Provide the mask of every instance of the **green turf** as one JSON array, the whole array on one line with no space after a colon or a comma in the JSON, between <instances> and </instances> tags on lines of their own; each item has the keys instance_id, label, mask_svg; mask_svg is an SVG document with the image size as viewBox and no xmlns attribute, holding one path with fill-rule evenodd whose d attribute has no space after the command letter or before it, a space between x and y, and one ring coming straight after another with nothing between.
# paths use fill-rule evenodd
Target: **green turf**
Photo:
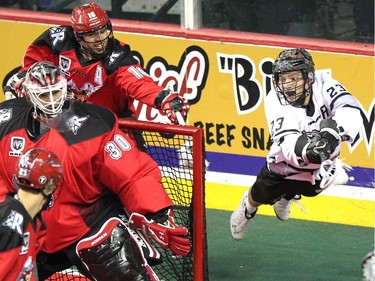
<instances>
[{"instance_id":1,"label":"green turf","mask_svg":"<svg viewBox=\"0 0 375 281\"><path fill-rule=\"evenodd\" d=\"M242 240L236 241L231 238L229 226L229 220L231 212L207 209L207 218L209 274L210 281L235 281L239 280L258 281L362 281L361 261L366 254L374 248L374 229L369 228L291 219L285 222L279 221L276 217L257 215L253 220L246 237Z\"/></svg>"}]
</instances>

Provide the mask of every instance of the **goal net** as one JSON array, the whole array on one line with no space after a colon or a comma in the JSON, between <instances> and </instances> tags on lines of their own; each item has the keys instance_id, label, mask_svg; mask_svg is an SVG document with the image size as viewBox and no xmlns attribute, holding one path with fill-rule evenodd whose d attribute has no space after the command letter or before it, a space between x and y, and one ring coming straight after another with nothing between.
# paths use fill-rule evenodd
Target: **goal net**
<instances>
[{"instance_id":1,"label":"goal net","mask_svg":"<svg viewBox=\"0 0 375 281\"><path fill-rule=\"evenodd\" d=\"M136 121L132 120L120 119L120 128L131 133L137 141L139 148L147 152L158 164L163 176L163 185L174 204L175 220L177 224L185 226L189 231L189 237L192 243L192 249L187 257L175 256L172 251L162 249L150 239L154 247L160 252L161 261L151 266L162 281L208 281L207 249L204 183L205 162L204 157L203 134L202 129L189 126L170 125ZM49 281L66 280L84 281L89 280L72 267L64 271L56 273L48 279Z\"/></svg>"}]
</instances>

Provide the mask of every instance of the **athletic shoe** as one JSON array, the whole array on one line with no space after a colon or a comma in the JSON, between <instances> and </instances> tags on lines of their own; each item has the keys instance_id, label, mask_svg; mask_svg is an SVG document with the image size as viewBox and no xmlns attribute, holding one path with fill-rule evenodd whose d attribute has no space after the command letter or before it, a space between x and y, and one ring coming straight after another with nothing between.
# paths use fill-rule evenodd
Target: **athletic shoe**
<instances>
[{"instance_id":1,"label":"athletic shoe","mask_svg":"<svg viewBox=\"0 0 375 281\"><path fill-rule=\"evenodd\" d=\"M238 240L242 239L245 235L248 229L250 223L250 219L254 217L256 213L256 210L254 213L250 214L246 213L248 212L246 206L246 200L248 200L248 191L246 191L243 195L240 203L236 210L232 213L230 220L230 225L232 237L237 240Z\"/></svg>"},{"instance_id":2,"label":"athletic shoe","mask_svg":"<svg viewBox=\"0 0 375 281\"><path fill-rule=\"evenodd\" d=\"M294 199L288 200L287 200L283 198L274 204L274 210L276 215L281 221L285 221L289 219L290 215L291 203L295 203L298 208L305 213L307 213L307 208L298 200L301 200L302 196L300 195L295 195Z\"/></svg>"},{"instance_id":3,"label":"athletic shoe","mask_svg":"<svg viewBox=\"0 0 375 281\"><path fill-rule=\"evenodd\" d=\"M287 200L283 198L282 198L273 205L274 211L276 215L279 220L284 221L288 220L290 216L290 212L292 200Z\"/></svg>"}]
</instances>

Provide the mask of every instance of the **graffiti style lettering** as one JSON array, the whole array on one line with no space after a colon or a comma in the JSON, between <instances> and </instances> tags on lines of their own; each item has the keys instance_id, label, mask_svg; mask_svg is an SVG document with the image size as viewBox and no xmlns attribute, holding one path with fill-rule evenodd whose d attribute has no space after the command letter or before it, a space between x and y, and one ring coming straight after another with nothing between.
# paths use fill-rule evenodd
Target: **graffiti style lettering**
<instances>
[{"instance_id":1,"label":"graffiti style lettering","mask_svg":"<svg viewBox=\"0 0 375 281\"><path fill-rule=\"evenodd\" d=\"M186 50L181 58L178 67L168 65L164 59L160 57L156 57L150 60L146 68L150 76L161 86L175 90L186 98L190 104L194 104L198 102L207 79L209 64L208 58L204 50L197 46L189 46Z\"/></svg>"},{"instance_id":2,"label":"graffiti style lettering","mask_svg":"<svg viewBox=\"0 0 375 281\"><path fill-rule=\"evenodd\" d=\"M273 60L269 59L270 58L266 58L261 60L259 70L260 68L260 74L261 72L263 78L263 82L264 96L266 96L269 92L271 89L273 83L272 80L272 70Z\"/></svg>"},{"instance_id":3,"label":"graffiti style lettering","mask_svg":"<svg viewBox=\"0 0 375 281\"><path fill-rule=\"evenodd\" d=\"M255 111L259 106L262 100L261 90L261 86L259 82L255 79L255 71L254 62L249 58L245 56L239 55L229 55L225 54L217 53L217 56L219 64L219 72L232 74L233 86L233 90L237 111L241 115L249 113Z\"/></svg>"},{"instance_id":4,"label":"graffiti style lettering","mask_svg":"<svg viewBox=\"0 0 375 281\"><path fill-rule=\"evenodd\" d=\"M222 124L207 123L199 122L195 122L194 125L195 127L199 127L204 129L205 133L205 143L209 145L214 144L216 144L220 146L225 145L229 147L233 146L232 145L232 142L235 138L233 132L236 128L234 125Z\"/></svg>"},{"instance_id":5,"label":"graffiti style lettering","mask_svg":"<svg viewBox=\"0 0 375 281\"><path fill-rule=\"evenodd\" d=\"M196 104L200 99L208 77L209 65L208 57L204 50L197 46L191 46L186 49L181 58L178 66L174 66L167 63L163 57L155 57L150 60L145 69L154 81L164 88L168 88L179 93L187 99L190 105ZM151 108L140 102L136 101L134 105L136 112L139 113L138 120L158 122L169 122L166 116L161 112L155 109ZM143 62L143 59L139 53L135 52L139 61Z\"/></svg>"},{"instance_id":6,"label":"graffiti style lettering","mask_svg":"<svg viewBox=\"0 0 375 281\"><path fill-rule=\"evenodd\" d=\"M211 122L207 122L197 121L193 125L204 129L205 143L207 146L214 145L232 147L236 139L236 126L232 124L216 124ZM241 128L241 134L242 138L241 143L244 148L249 149L263 150L263 151L267 149L267 143L269 136L268 134L266 135L267 130L264 128L259 128L255 127L251 128L245 126Z\"/></svg>"},{"instance_id":7,"label":"graffiti style lettering","mask_svg":"<svg viewBox=\"0 0 375 281\"><path fill-rule=\"evenodd\" d=\"M257 128L255 127L251 128L244 126L241 131L242 137L243 137L242 144L244 148L252 148L256 149L265 150L266 148L265 129L263 128Z\"/></svg>"}]
</instances>

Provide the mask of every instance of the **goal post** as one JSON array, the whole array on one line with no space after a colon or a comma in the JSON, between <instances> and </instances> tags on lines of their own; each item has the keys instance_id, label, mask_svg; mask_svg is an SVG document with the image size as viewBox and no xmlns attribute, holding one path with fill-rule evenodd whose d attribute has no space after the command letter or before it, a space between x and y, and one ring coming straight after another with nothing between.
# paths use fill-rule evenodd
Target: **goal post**
<instances>
[{"instance_id":1,"label":"goal post","mask_svg":"<svg viewBox=\"0 0 375 281\"><path fill-rule=\"evenodd\" d=\"M191 265L180 269L187 270L191 266L192 274L180 272L181 279L164 279L167 280L190 280L199 281L208 280L207 248L206 229L205 200L204 177L205 179L205 163L203 139L203 129L191 126L184 126L155 123L124 119L120 119L120 128L133 131L136 130L142 131L142 136L149 154L158 163L163 175L163 184L165 189L172 199L177 208L185 209L189 216L178 215L175 211L176 222L183 225L188 228L191 236L192 246L192 252L186 259ZM184 196L174 196L173 190L185 194ZM180 180L170 185L170 177ZM164 156L173 158L165 161ZM163 279L164 275L159 277ZM173 267L177 265L170 265Z\"/></svg>"},{"instance_id":2,"label":"goal post","mask_svg":"<svg viewBox=\"0 0 375 281\"><path fill-rule=\"evenodd\" d=\"M175 256L172 251L162 249L150 239L151 243L160 252L161 260L148 262L161 280L176 281L208 281L208 266L205 205L205 163L203 137L203 129L190 126L173 125L139 121L128 119L119 119L119 126L121 130L134 137L139 148L147 153L157 162L162 174L162 183L167 193L174 203L173 209L176 223L187 227L189 231L188 235L191 240L191 251L187 257ZM62 272L59 272L50 277L48 281L67 280L88 280L72 267Z\"/></svg>"}]
</instances>

